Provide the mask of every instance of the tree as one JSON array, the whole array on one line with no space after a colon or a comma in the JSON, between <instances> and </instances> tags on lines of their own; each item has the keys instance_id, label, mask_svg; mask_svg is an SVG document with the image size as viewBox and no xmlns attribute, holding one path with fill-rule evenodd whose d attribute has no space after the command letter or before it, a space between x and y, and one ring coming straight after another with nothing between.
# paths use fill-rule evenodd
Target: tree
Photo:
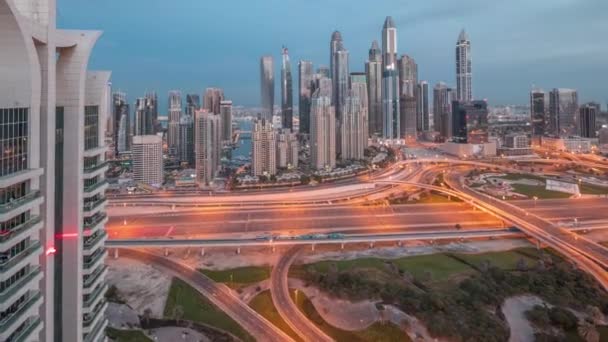
<instances>
[{"instance_id":1,"label":"tree","mask_svg":"<svg viewBox=\"0 0 608 342\"><path fill-rule=\"evenodd\" d=\"M305 175L301 175L300 178L300 182L302 185L306 185L310 183L311 182L311 178L309 176Z\"/></svg>"},{"instance_id":2,"label":"tree","mask_svg":"<svg viewBox=\"0 0 608 342\"><path fill-rule=\"evenodd\" d=\"M150 308L146 308L143 312L143 314L142 316L146 326L150 325L149 324L149 321L152 315L152 310Z\"/></svg>"},{"instance_id":3,"label":"tree","mask_svg":"<svg viewBox=\"0 0 608 342\"><path fill-rule=\"evenodd\" d=\"M520 271L525 271L527 270L527 266L526 262L524 258L519 258L518 262L517 263L517 269Z\"/></svg>"},{"instance_id":4,"label":"tree","mask_svg":"<svg viewBox=\"0 0 608 342\"><path fill-rule=\"evenodd\" d=\"M581 337L587 342L599 342L600 340L600 335L595 326L595 325L591 324L590 322L584 321L578 327L577 331L580 337Z\"/></svg>"}]
</instances>

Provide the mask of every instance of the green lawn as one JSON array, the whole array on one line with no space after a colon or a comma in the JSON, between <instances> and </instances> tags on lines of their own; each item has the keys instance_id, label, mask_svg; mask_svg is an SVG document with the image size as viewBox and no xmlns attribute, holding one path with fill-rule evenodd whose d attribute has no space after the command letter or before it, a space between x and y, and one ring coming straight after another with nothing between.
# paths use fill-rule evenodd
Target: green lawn
<instances>
[{"instance_id":1,"label":"green lawn","mask_svg":"<svg viewBox=\"0 0 608 342\"><path fill-rule=\"evenodd\" d=\"M283 319L278 312L272 301L270 292L267 290L260 293L253 298L249 304L249 306L261 315L296 341L303 341L289 326Z\"/></svg>"},{"instance_id":2,"label":"green lawn","mask_svg":"<svg viewBox=\"0 0 608 342\"><path fill-rule=\"evenodd\" d=\"M491 266L500 268L506 270L512 270L517 268L519 260L523 259L528 267L536 264L536 260L531 258L526 255L517 252L517 250L510 251L494 252L480 254L457 254L456 256L477 267L481 267L486 260Z\"/></svg>"},{"instance_id":3,"label":"green lawn","mask_svg":"<svg viewBox=\"0 0 608 342\"><path fill-rule=\"evenodd\" d=\"M232 269L217 271L200 269L201 272L216 282L226 283L230 288L241 288L264 280L270 278L271 268L269 267L243 267Z\"/></svg>"},{"instance_id":4,"label":"green lawn","mask_svg":"<svg viewBox=\"0 0 608 342\"><path fill-rule=\"evenodd\" d=\"M516 180L527 179L540 181L545 182L546 180L544 177L540 176L533 175L527 174L519 174L509 173L502 177L498 177L500 178L508 180Z\"/></svg>"},{"instance_id":5,"label":"green lawn","mask_svg":"<svg viewBox=\"0 0 608 342\"><path fill-rule=\"evenodd\" d=\"M242 327L193 288L178 278L173 278L164 311L165 318L174 318L175 308L180 305L183 310L183 314L182 319L193 321L209 325L231 333L245 341L255 341L253 337L246 332Z\"/></svg>"},{"instance_id":6,"label":"green lawn","mask_svg":"<svg viewBox=\"0 0 608 342\"><path fill-rule=\"evenodd\" d=\"M579 186L582 194L597 195L603 195L608 194L608 188L589 184L582 184Z\"/></svg>"},{"instance_id":7,"label":"green lawn","mask_svg":"<svg viewBox=\"0 0 608 342\"><path fill-rule=\"evenodd\" d=\"M300 291L296 292L291 290L292 299L307 318L313 322L328 335L338 342L387 342L400 341L407 342L411 341L407 334L392 323L376 323L366 329L359 331L346 331L332 326L325 322L315 308L311 301Z\"/></svg>"},{"instance_id":8,"label":"green lawn","mask_svg":"<svg viewBox=\"0 0 608 342\"><path fill-rule=\"evenodd\" d=\"M152 339L148 338L142 331L136 330L121 330L107 326L106 331L106 335L113 340L117 342L152 342Z\"/></svg>"},{"instance_id":9,"label":"green lawn","mask_svg":"<svg viewBox=\"0 0 608 342\"><path fill-rule=\"evenodd\" d=\"M521 184L511 184L515 192L528 196L529 198L533 198L535 196L541 199L566 198L573 196L571 194L560 192L548 190L543 186L533 186Z\"/></svg>"}]
</instances>

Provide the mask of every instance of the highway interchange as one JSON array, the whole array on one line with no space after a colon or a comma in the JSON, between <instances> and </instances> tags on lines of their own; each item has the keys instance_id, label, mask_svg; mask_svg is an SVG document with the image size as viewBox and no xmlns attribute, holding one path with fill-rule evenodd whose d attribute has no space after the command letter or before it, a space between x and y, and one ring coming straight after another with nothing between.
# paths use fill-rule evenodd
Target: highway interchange
<instances>
[{"instance_id":1,"label":"highway interchange","mask_svg":"<svg viewBox=\"0 0 608 342\"><path fill-rule=\"evenodd\" d=\"M510 165L504 166L475 162L444 159L401 160L386 170L334 185L296 189L280 192L275 190L233 194L170 197L165 194L160 198L144 196L114 199L109 209L110 219L106 228L110 237L109 246L123 240L123 245L113 247L130 247L128 240L195 240L225 237L254 241L261 236L273 236L276 240L288 241L305 234L335 232L346 235L373 236L396 234L395 241L403 237L398 234L417 233L429 238L435 234L455 233L463 236L490 229L499 233L509 226L515 226L531 237L557 250L595 278L608 290L608 250L582 235L574 233L564 227L573 226L600 228L608 225L605 213L608 208L608 199L602 198L505 202L477 192L464 184L462 177L471 168L487 168L514 171ZM285 253L274 268L271 277L271 294L278 311L298 336L307 341L332 340L301 314L290 299L287 284L287 271L303 246L295 246ZM465 201L431 204L386 205L378 201L396 194L423 188ZM255 318L238 316L230 306L239 305L237 297L225 295L219 307L237 316L238 322L246 326ZM184 271L178 275L192 283L201 282L200 276ZM579 162L587 166L606 169L606 165L596 160ZM279 333L275 331L273 336L255 336L259 341L275 341ZM430 185L438 174L443 174L444 186ZM156 256L146 260L162 264L167 259ZM539 159L533 163L556 164L553 160Z\"/></svg>"}]
</instances>

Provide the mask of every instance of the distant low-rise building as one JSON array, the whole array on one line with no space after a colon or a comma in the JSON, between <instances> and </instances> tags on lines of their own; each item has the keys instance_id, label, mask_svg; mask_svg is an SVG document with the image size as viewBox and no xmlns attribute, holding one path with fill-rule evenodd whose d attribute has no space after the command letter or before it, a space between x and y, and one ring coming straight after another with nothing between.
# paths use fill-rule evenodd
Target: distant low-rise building
<instances>
[{"instance_id":1,"label":"distant low-rise building","mask_svg":"<svg viewBox=\"0 0 608 342\"><path fill-rule=\"evenodd\" d=\"M543 147L553 150L557 151L561 151L582 153L586 153L591 152L592 148L592 141L593 140L579 137L543 137L542 140Z\"/></svg>"},{"instance_id":2,"label":"distant low-rise building","mask_svg":"<svg viewBox=\"0 0 608 342\"><path fill-rule=\"evenodd\" d=\"M145 135L143 136L134 136L132 145L133 159L133 177L135 181L149 185L156 186L162 185L163 181L163 154L162 137L155 135Z\"/></svg>"},{"instance_id":3,"label":"distant low-rise building","mask_svg":"<svg viewBox=\"0 0 608 342\"><path fill-rule=\"evenodd\" d=\"M517 156L528 155L532 154L531 141L527 134L511 134L506 136L505 136L503 145L499 148L499 154L506 156Z\"/></svg>"}]
</instances>

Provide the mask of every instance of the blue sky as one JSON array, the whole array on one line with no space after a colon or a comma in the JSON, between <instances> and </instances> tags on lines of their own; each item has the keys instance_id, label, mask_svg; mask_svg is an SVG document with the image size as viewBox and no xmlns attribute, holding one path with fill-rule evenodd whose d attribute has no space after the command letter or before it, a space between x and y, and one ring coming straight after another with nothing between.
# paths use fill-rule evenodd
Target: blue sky
<instances>
[{"instance_id":1,"label":"blue sky","mask_svg":"<svg viewBox=\"0 0 608 342\"><path fill-rule=\"evenodd\" d=\"M454 45L460 29L464 27L470 35L473 50L474 94L476 98L487 98L491 104L527 103L529 90L532 84L546 88L565 87L578 89L581 101L608 101L606 78L608 74L608 19L608 0L512 0L499 2L490 0L376 0L372 1L348 0L162 0L58 0L58 26L62 28L95 29L105 31L94 51L89 68L113 70L113 87L127 92L131 103L147 90L157 90L161 99L161 112L165 112L167 92L172 89L200 93L205 87L216 86L224 88L226 96L237 104L259 106L259 57L265 54L274 54L277 78L282 44L289 48L293 66L294 91L297 95L297 61L303 59L312 60L316 66L329 64L329 40L334 29L340 30L350 54L350 71L362 71L372 40L379 39L384 17L392 15L398 29L398 50L415 58L419 66L419 78L433 84L442 80L454 85ZM277 87L275 102L280 102Z\"/></svg>"}]
</instances>

